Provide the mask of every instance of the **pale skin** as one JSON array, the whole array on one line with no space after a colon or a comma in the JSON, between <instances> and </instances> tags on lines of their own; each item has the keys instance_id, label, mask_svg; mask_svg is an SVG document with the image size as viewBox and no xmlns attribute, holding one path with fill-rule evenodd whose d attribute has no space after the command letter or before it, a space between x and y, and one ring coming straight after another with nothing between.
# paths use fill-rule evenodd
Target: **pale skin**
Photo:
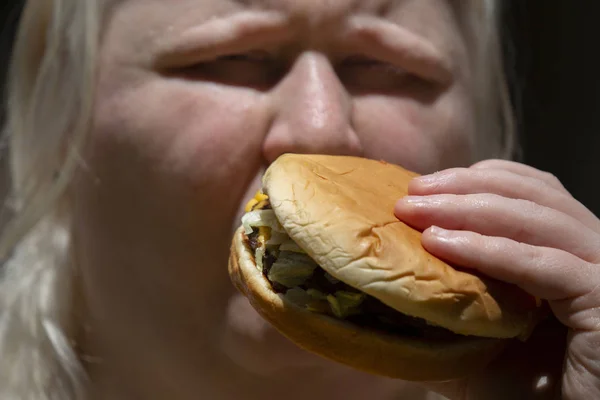
<instances>
[{"instance_id":1,"label":"pale skin","mask_svg":"<svg viewBox=\"0 0 600 400\"><path fill-rule=\"evenodd\" d=\"M419 386L370 376L350 370L299 350L265 323L231 285L226 268L232 232L239 223L242 205L258 187L262 169L285 152L355 155L387 160L424 174L453 167L467 167L477 160L467 52L448 1L436 0L375 1L330 0L326 1L125 0L117 3L109 14L103 31L93 129L83 155L86 163L71 188L74 210L74 253L81 277L82 331L79 342L91 379L90 392L93 399L238 399L311 399L418 398L424 394ZM555 202L547 206L564 216L561 229L577 230L576 221L588 221L590 230L582 234L592 254L597 220L566 194L553 197L541 189L564 191L545 174L518 164L487 164L488 168L467 168L441 186L414 182L410 190L417 196L460 192L464 197L441 200L433 205L398 204L397 215L424 230L433 224L493 236L511 236L498 223L512 206L505 190L517 190L508 175L531 174L514 197ZM522 276L516 268L527 267L510 259L488 266L487 272L520 285L533 293L556 295L555 300L579 291L575 283L563 286L567 292L546 282L576 278L571 272L583 264L592 282L593 262L572 263L555 270ZM430 228L424 235L424 244L435 254L464 261L467 267L485 269L480 260L493 260L483 252L501 252L496 246L481 246L468 250L482 235L461 240L436 240ZM504 375L500 373L470 380L469 386L489 395ZM476 201L476 210L488 212L486 229L460 222ZM477 190L500 194L488 208L469 193ZM475 179L479 170L503 175L493 187ZM463 399L462 383L430 386ZM541 221L527 237L538 238L534 246L548 245ZM570 344L581 356L586 350L584 334ZM573 321L566 313L556 313L564 324ZM509 253L519 259L519 247L513 244ZM559 250L575 260L574 248ZM574 236L570 243L575 247L583 242ZM532 212L519 215L529 219L537 214Z\"/></svg>"},{"instance_id":2,"label":"pale skin","mask_svg":"<svg viewBox=\"0 0 600 400\"><path fill-rule=\"evenodd\" d=\"M494 380L496 374L512 372L514 385L528 385L540 376L546 377L549 385L557 388L546 392L561 393L563 399L584 399L600 397L600 355L597 350L600 340L600 220L572 196L554 176L527 166L506 161L491 160L478 163L467 169L451 169L417 179L411 183L409 189L411 196L398 201L396 213L402 220L424 231L422 242L425 248L434 254L457 265L478 270L494 278L515 284L534 296L547 300L555 318L563 324L567 337L557 325L546 324L535 333L544 343L542 347L534 340L517 348L519 352L509 353L504 358L517 361L503 364L502 358L477 378L489 382ZM473 398L483 398L482 386L472 377L452 388ZM531 364L531 358L540 358L543 362ZM507 392L501 392L498 399Z\"/></svg>"}]
</instances>

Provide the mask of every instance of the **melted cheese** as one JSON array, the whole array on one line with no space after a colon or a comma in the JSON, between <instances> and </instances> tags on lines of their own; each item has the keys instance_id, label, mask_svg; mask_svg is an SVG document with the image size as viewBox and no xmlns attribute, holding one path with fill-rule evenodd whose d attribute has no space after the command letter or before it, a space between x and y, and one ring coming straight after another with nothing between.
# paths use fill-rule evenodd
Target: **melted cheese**
<instances>
[{"instance_id":1,"label":"melted cheese","mask_svg":"<svg viewBox=\"0 0 600 400\"><path fill-rule=\"evenodd\" d=\"M259 244L258 248L264 248L267 242L271 236L271 228L266 226L258 226L258 232L257 239ZM264 201L264 200L268 200L268 196L263 193L260 189L251 200L246 204L245 209L246 213L253 211L253 208L258 204Z\"/></svg>"},{"instance_id":2,"label":"melted cheese","mask_svg":"<svg viewBox=\"0 0 600 400\"><path fill-rule=\"evenodd\" d=\"M255 206L262 201L267 200L268 196L264 194L260 189L251 200L246 204L245 208L245 212L249 212L252 211L254 206Z\"/></svg>"}]
</instances>

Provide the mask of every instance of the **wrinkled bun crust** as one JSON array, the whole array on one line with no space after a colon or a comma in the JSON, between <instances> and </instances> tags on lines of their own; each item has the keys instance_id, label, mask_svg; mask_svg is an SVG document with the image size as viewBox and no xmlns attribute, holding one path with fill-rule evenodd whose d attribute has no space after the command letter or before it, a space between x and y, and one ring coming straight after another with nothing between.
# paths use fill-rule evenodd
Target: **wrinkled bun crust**
<instances>
[{"instance_id":1,"label":"wrinkled bun crust","mask_svg":"<svg viewBox=\"0 0 600 400\"><path fill-rule=\"evenodd\" d=\"M472 373L486 364L504 347L505 340L499 340L457 336L456 341L450 341L432 343L409 338L373 332L329 317L307 311L287 301L281 296L271 290L270 283L256 267L251 251L244 242L243 228L236 232L232 245L229 262L229 273L235 285L249 300L254 308L279 331L302 348L332 360L365 372L399 379L417 381L454 379L463 377Z\"/></svg>"},{"instance_id":2,"label":"wrinkled bun crust","mask_svg":"<svg viewBox=\"0 0 600 400\"><path fill-rule=\"evenodd\" d=\"M531 299L516 287L457 270L425 251L421 244L421 233L398 220L393 212L396 201L407 194L408 182L417 175L392 164L355 157L287 154L277 159L268 169L263 180L263 188L270 198L271 205L278 219L291 238L331 275L379 300L404 314L420 318L460 334L497 338L525 337L530 333L538 311Z\"/></svg>"}]
</instances>

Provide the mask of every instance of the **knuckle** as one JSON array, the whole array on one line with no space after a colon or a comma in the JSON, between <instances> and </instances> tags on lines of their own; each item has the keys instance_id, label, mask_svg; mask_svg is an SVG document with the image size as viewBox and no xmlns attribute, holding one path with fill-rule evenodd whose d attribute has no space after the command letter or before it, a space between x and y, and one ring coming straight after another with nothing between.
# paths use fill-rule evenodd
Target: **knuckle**
<instances>
[{"instance_id":1,"label":"knuckle","mask_svg":"<svg viewBox=\"0 0 600 400\"><path fill-rule=\"evenodd\" d=\"M552 173L546 171L542 171L543 180L549 184L551 185L559 188L564 189L564 187L562 183L558 177Z\"/></svg>"},{"instance_id":2,"label":"knuckle","mask_svg":"<svg viewBox=\"0 0 600 400\"><path fill-rule=\"evenodd\" d=\"M497 201L497 200L499 196L497 194L493 193L479 193L472 195L475 200L475 202L481 204L481 205L486 204L486 205L494 202Z\"/></svg>"},{"instance_id":3,"label":"knuckle","mask_svg":"<svg viewBox=\"0 0 600 400\"><path fill-rule=\"evenodd\" d=\"M507 162L506 161L498 159L487 159L485 160L479 161L472 165L473 168L498 168L505 164Z\"/></svg>"},{"instance_id":4,"label":"knuckle","mask_svg":"<svg viewBox=\"0 0 600 400\"><path fill-rule=\"evenodd\" d=\"M487 209L487 210L500 207L504 201L511 201L507 199L500 195L495 193L482 193L474 195L474 206L480 209Z\"/></svg>"},{"instance_id":5,"label":"knuckle","mask_svg":"<svg viewBox=\"0 0 600 400\"><path fill-rule=\"evenodd\" d=\"M539 247L526 244L519 244L522 248L523 256L527 262L524 264L530 266L527 268L521 268L519 271L520 277L525 285L537 282L537 272L546 269L548 261L543 252Z\"/></svg>"},{"instance_id":6,"label":"knuckle","mask_svg":"<svg viewBox=\"0 0 600 400\"><path fill-rule=\"evenodd\" d=\"M541 263L545 263L543 254L540 248L533 246L525 244L520 244L523 248L524 257L528 260L530 264L537 265Z\"/></svg>"},{"instance_id":7,"label":"knuckle","mask_svg":"<svg viewBox=\"0 0 600 400\"><path fill-rule=\"evenodd\" d=\"M522 208L522 212L523 218L529 217L535 220L544 221L548 221L551 217L551 210L547 207L541 205L531 200L526 199L517 200Z\"/></svg>"},{"instance_id":8,"label":"knuckle","mask_svg":"<svg viewBox=\"0 0 600 400\"><path fill-rule=\"evenodd\" d=\"M552 209L539 204L533 200L525 199L507 199L506 207L509 212L515 212L516 220L525 223L528 221L538 221L545 222L553 218Z\"/></svg>"}]
</instances>

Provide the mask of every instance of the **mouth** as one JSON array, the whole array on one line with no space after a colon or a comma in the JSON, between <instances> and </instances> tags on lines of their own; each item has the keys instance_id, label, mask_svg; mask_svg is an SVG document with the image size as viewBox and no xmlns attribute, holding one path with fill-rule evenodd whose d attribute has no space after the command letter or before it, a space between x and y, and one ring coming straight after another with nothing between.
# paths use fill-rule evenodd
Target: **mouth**
<instances>
[{"instance_id":1,"label":"mouth","mask_svg":"<svg viewBox=\"0 0 600 400\"><path fill-rule=\"evenodd\" d=\"M335 278L318 265L298 244L291 239L280 224L270 204L269 197L260 191L246 206L246 213L242 219L244 227L244 241L247 248L254 256L256 266L268 281L273 291L281 295L288 301L308 311L340 320L374 331L433 341L444 341L455 340L463 336L442 327L436 326L423 319L406 315L388 306L377 299Z\"/></svg>"},{"instance_id":2,"label":"mouth","mask_svg":"<svg viewBox=\"0 0 600 400\"><path fill-rule=\"evenodd\" d=\"M239 223L242 218L246 212L247 203L246 199L250 198L261 189L262 185L262 178L265 172L265 168L261 166L256 172L253 178L246 185L245 189L243 193L243 197L240 198L236 208L234 217L231 221L231 233L232 235L236 232L239 227Z\"/></svg>"}]
</instances>

